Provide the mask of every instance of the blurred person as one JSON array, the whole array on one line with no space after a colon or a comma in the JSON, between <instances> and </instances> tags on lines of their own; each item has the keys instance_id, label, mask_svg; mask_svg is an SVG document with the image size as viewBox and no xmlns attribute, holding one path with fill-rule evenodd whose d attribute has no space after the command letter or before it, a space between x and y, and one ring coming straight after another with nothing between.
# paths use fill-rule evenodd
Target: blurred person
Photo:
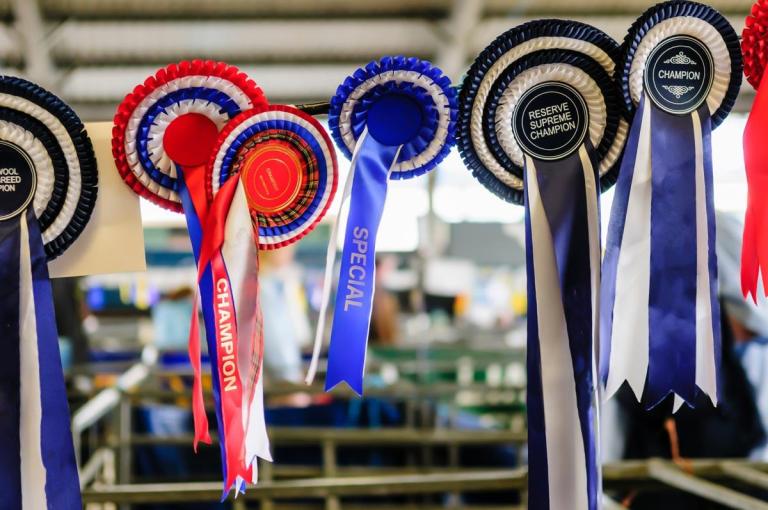
<instances>
[{"instance_id":1,"label":"blurred person","mask_svg":"<svg viewBox=\"0 0 768 510\"><path fill-rule=\"evenodd\" d=\"M68 340L71 350L71 365L80 365L88 363L90 354L89 339L83 327L83 321L89 312L81 289L79 285L80 279L75 277L69 278L55 278L51 279L57 330L59 337Z\"/></svg>"},{"instance_id":2,"label":"blurred person","mask_svg":"<svg viewBox=\"0 0 768 510\"><path fill-rule=\"evenodd\" d=\"M745 300L741 293L740 269L742 225L739 220L725 213L717 213L717 252L721 309L722 353L720 376L720 401L715 408L704 394L697 395L695 410L683 405L677 413L672 413L672 399L668 398L650 411L645 410L625 384L617 394L619 412L611 411L616 418L612 424L604 422L603 428L615 427L614 434L618 431L625 434L623 457L630 459L657 457L670 458L684 469L690 467L685 458L737 458L750 457L765 461L766 430L768 426L768 348L765 336L768 332L768 311ZM690 495L681 494L629 493L625 501L629 508L658 510L688 508L720 508Z\"/></svg>"},{"instance_id":3,"label":"blurred person","mask_svg":"<svg viewBox=\"0 0 768 510\"><path fill-rule=\"evenodd\" d=\"M304 370L302 360L302 346L308 344L310 337L310 330L307 314L307 309L301 277L301 270L294 260L296 244L273 250L259 250L259 298L262 312L264 337L264 365L265 375L270 381L297 383L303 382ZM300 406L307 405L309 400L307 394L294 394L269 400L272 405L287 405Z\"/></svg>"},{"instance_id":4,"label":"blurred person","mask_svg":"<svg viewBox=\"0 0 768 510\"><path fill-rule=\"evenodd\" d=\"M382 255L376 257L375 290L372 305L371 326L369 335L372 341L380 345L393 345L399 342L399 324L400 306L396 295L386 287L385 283L390 275L397 269L397 257L393 255Z\"/></svg>"},{"instance_id":5,"label":"blurred person","mask_svg":"<svg viewBox=\"0 0 768 510\"><path fill-rule=\"evenodd\" d=\"M736 216L725 213L718 213L716 218L718 267L720 275L720 292L732 335L734 353L739 360L752 387L757 410L763 430L768 432L768 315L767 298L758 290L757 303L743 297L741 289L740 271L743 222ZM768 461L768 442L764 439L749 455L753 460Z\"/></svg>"}]
</instances>

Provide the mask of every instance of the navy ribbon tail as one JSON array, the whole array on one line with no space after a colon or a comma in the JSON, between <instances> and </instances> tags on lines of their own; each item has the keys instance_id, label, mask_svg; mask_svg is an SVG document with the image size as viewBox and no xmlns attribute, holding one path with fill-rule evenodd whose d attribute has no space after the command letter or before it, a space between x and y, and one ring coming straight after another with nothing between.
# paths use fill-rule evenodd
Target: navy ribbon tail
<instances>
[{"instance_id":1,"label":"navy ribbon tail","mask_svg":"<svg viewBox=\"0 0 768 510\"><path fill-rule=\"evenodd\" d=\"M47 260L38 222L31 207L25 215L28 227L38 347L39 371L42 413L41 430L41 451L46 471L45 492L49 509L77 509L82 508L78 474L70 424L70 417L59 348L52 291L48 273Z\"/></svg>"},{"instance_id":2,"label":"navy ribbon tail","mask_svg":"<svg viewBox=\"0 0 768 510\"><path fill-rule=\"evenodd\" d=\"M3 445L0 449L0 492L5 508L21 509L20 432L20 261L20 216L0 222L0 279L2 291L0 295L0 342L3 354L0 358L0 435L3 439Z\"/></svg>"},{"instance_id":3,"label":"navy ribbon tail","mask_svg":"<svg viewBox=\"0 0 768 510\"><path fill-rule=\"evenodd\" d=\"M589 508L597 508L597 471L594 424L595 423L593 357L592 269L590 258L590 244L586 188L582 163L578 151L561 162L536 161L537 176L541 198L553 238L571 354L578 412L585 452L588 486ZM589 141L587 141L587 153L592 154ZM598 168L592 156L592 169ZM595 182L599 181L595 171Z\"/></svg>"},{"instance_id":4,"label":"navy ribbon tail","mask_svg":"<svg viewBox=\"0 0 768 510\"><path fill-rule=\"evenodd\" d=\"M657 405L672 391L691 404L696 397L696 325L697 261L695 152L693 124L690 115L677 116L651 106L651 151L652 169L651 232L651 267L649 301L649 366L648 379L643 399L650 408Z\"/></svg>"}]
</instances>

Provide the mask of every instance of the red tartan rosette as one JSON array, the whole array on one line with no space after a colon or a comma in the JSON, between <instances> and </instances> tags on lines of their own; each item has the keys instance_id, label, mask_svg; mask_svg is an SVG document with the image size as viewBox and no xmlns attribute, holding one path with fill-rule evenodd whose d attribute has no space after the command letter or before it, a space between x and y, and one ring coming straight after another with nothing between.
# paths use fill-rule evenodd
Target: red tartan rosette
<instances>
[{"instance_id":1,"label":"red tartan rosette","mask_svg":"<svg viewBox=\"0 0 768 510\"><path fill-rule=\"evenodd\" d=\"M243 184L254 226L258 231L259 249L275 249L295 242L313 230L325 214L332 201L338 182L337 162L331 139L316 119L291 106L273 105L265 109L248 111L229 122L221 132L207 169L206 182L209 202L230 177L239 177Z\"/></svg>"}]
</instances>

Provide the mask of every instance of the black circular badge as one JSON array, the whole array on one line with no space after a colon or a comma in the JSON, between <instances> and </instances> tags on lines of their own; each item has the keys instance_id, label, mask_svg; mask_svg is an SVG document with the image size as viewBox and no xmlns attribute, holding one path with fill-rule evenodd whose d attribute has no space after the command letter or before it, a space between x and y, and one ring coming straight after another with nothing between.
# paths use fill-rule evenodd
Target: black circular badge
<instances>
[{"instance_id":1,"label":"black circular badge","mask_svg":"<svg viewBox=\"0 0 768 510\"><path fill-rule=\"evenodd\" d=\"M650 98L659 108L673 114L686 114L698 108L707 99L713 80L713 63L711 53L704 44L692 37L680 35L668 38L657 45L649 55L647 63L647 69L644 75L645 88Z\"/></svg>"},{"instance_id":2,"label":"black circular badge","mask_svg":"<svg viewBox=\"0 0 768 510\"><path fill-rule=\"evenodd\" d=\"M27 207L33 198L36 187L36 174L32 163L27 154L14 144L0 140L0 221L8 220L22 213Z\"/></svg>"},{"instance_id":3,"label":"black circular badge","mask_svg":"<svg viewBox=\"0 0 768 510\"><path fill-rule=\"evenodd\" d=\"M575 89L565 83L555 82L545 82L530 89L519 100L512 117L512 125L514 136L524 152L533 157L543 160L558 160L566 157L576 150L583 142L586 136L588 127L588 111L583 98Z\"/></svg>"}]
</instances>

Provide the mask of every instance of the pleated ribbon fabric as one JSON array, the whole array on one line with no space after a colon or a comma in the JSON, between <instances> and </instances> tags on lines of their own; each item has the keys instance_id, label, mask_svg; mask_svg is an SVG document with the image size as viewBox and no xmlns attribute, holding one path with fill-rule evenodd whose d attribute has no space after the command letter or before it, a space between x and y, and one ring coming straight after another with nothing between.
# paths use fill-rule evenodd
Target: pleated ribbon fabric
<instances>
[{"instance_id":1,"label":"pleated ribbon fabric","mask_svg":"<svg viewBox=\"0 0 768 510\"><path fill-rule=\"evenodd\" d=\"M454 140L453 133L456 116L456 95L447 77L426 61L398 56L382 58L358 70L341 84L331 102L329 125L339 148L352 162L343 200L349 200L349 210L343 240L341 266L331 329L325 387L327 391L345 381L358 395L362 395L364 371L375 282L375 243L387 192L389 180L415 177L430 171L447 155ZM313 355L306 381L311 384L316 374L325 331L325 318L329 303L335 263L338 227L334 227L327 255L326 275Z\"/></svg>"},{"instance_id":2,"label":"pleated ribbon fabric","mask_svg":"<svg viewBox=\"0 0 768 510\"><path fill-rule=\"evenodd\" d=\"M738 90L739 79L732 76L733 67L740 65L736 35L726 21L710 8L690 2L669 2L650 9L632 26L625 45L623 82L627 107L637 107L619 177L609 227L604 263L601 308L601 374L605 381L606 397L612 396L626 380L638 400L649 409L674 393L676 409L685 402L692 407L699 391L717 405L720 350L720 313L717 295L717 271L711 142L711 131L728 113Z\"/></svg>"},{"instance_id":3,"label":"pleated ribbon fabric","mask_svg":"<svg viewBox=\"0 0 768 510\"><path fill-rule=\"evenodd\" d=\"M71 109L59 99L36 85L17 78L2 77L0 83L0 158L4 162L0 174L0 287L0 341L4 354L0 359L0 429L4 442L0 452L0 488L3 508L29 510L80 510L82 506L58 336L47 263L65 251L78 237L90 218L97 197L97 175L92 147L82 124Z\"/></svg>"}]
</instances>

